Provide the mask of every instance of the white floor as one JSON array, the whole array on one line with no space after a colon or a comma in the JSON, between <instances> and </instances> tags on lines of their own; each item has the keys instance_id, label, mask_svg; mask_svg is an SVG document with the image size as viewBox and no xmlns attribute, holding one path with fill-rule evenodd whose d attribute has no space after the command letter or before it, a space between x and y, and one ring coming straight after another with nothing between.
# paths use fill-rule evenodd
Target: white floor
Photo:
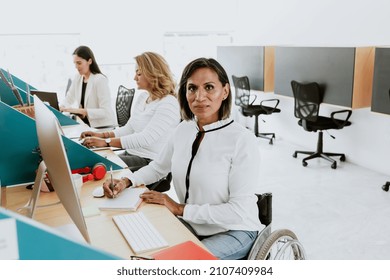
<instances>
[{"instance_id":1,"label":"white floor","mask_svg":"<svg viewBox=\"0 0 390 280\"><path fill-rule=\"evenodd\" d=\"M383 191L381 187L386 181L390 181L390 169L388 175L377 173L355 165L348 162L348 154L346 162L338 162L338 169L331 169L329 161L321 159L315 159L308 161L308 167L302 167L303 154L294 159L292 155L295 150L306 150L277 139L272 146L264 139L258 138L259 148L262 154L260 172L262 181L259 186L259 192L273 192L273 229L287 228L293 231L304 246L308 259L319 260L390 260L390 192ZM174 194L172 190L168 193Z\"/></svg>"}]
</instances>

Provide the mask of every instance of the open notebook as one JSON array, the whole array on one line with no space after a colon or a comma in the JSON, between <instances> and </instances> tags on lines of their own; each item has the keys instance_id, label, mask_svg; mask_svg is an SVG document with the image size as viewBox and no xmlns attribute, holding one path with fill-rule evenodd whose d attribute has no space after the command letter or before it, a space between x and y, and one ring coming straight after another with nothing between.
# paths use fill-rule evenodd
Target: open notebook
<instances>
[{"instance_id":1,"label":"open notebook","mask_svg":"<svg viewBox=\"0 0 390 280\"><path fill-rule=\"evenodd\" d=\"M143 187L139 187L137 188L129 188L125 189L121 192L120 192L116 198L105 198L99 206L100 210L123 210L136 211L142 200L139 196L144 192L148 190L148 189Z\"/></svg>"}]
</instances>

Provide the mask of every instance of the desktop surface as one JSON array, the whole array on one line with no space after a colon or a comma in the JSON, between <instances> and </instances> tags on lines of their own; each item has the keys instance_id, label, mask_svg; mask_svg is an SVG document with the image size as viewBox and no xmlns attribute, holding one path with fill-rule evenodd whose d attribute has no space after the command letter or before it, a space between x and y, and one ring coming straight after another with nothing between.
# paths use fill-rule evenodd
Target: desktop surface
<instances>
[{"instance_id":1,"label":"desktop surface","mask_svg":"<svg viewBox=\"0 0 390 280\"><path fill-rule=\"evenodd\" d=\"M126 259L135 254L122 235L111 218L116 215L130 213L129 211L100 210L99 214L90 216L85 218L91 242L91 245L117 256ZM171 246L190 240L204 248L202 243L164 206L151 204L142 203L138 210L144 213L144 214ZM62 205L59 203L54 205L45 207L37 207L35 214L34 219L52 227L58 227L73 223L71 219ZM81 205L85 214L85 209L97 209L103 198L94 198L92 194L94 189L98 186L101 186L104 180L98 181L90 181L83 184L80 196L81 198ZM22 206L28 201L31 191L23 187L7 188L7 209L15 211L18 207ZM38 205L43 205L60 202L55 192L47 193L41 192L40 195ZM114 177L119 179L124 171L114 171ZM160 250L145 252L142 256L147 256ZM109 177L107 173L105 180Z\"/></svg>"}]
</instances>

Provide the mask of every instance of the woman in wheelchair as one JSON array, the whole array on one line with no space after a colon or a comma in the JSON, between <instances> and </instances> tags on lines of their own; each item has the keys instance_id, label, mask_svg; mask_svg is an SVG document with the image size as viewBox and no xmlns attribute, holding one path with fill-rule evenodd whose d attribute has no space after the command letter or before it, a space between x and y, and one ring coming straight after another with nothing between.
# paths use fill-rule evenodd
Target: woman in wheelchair
<instances>
[{"instance_id":1,"label":"woman in wheelchair","mask_svg":"<svg viewBox=\"0 0 390 280\"><path fill-rule=\"evenodd\" d=\"M153 191L147 191L141 196L145 202L164 205L188 227L218 259L241 259L247 256L260 230L265 227L260 223L258 217L257 198L255 194L258 190L259 152L255 135L230 118L232 99L228 77L222 66L214 59L199 58L189 63L184 70L180 81L178 98L183 121L178 126L166 145L157 158L148 165L120 180L115 180L115 186L112 192L109 187L109 182L105 182L104 187L106 196L111 197L127 187L155 182L170 171L173 177L173 182L179 201L175 201L166 194Z\"/></svg>"}]
</instances>

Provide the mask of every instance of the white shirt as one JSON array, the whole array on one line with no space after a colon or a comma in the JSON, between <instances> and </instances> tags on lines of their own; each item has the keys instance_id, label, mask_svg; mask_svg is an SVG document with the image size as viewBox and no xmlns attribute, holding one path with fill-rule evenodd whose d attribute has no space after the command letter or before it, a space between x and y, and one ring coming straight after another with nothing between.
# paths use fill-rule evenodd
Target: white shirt
<instances>
[{"instance_id":1,"label":"white shirt","mask_svg":"<svg viewBox=\"0 0 390 280\"><path fill-rule=\"evenodd\" d=\"M161 151L171 134L180 122L180 110L177 98L171 95L168 95L160 99L155 100L149 103L145 103L149 95L146 91L141 91L135 100L131 110L131 117L125 126L115 129L114 133L116 137L120 137L122 147L126 149L128 153L142 157L151 159L155 159L158 153Z\"/></svg>"},{"instance_id":2,"label":"white shirt","mask_svg":"<svg viewBox=\"0 0 390 280\"><path fill-rule=\"evenodd\" d=\"M233 123L223 128L206 133L193 160L190 177L189 197L184 209L183 219L190 223L198 235L206 236L229 230L258 230L262 228L258 217L257 198L254 193L259 193L259 180L258 176L260 159L256 138L252 133L237 123ZM189 162L191 158L192 145L198 131L198 127L195 121L183 121L177 128L158 158L147 166L128 176L134 185L153 183L170 171L172 172L174 186L180 203L184 203L186 190L185 179ZM232 120L222 120L204 127L204 131L223 126Z\"/></svg>"},{"instance_id":3,"label":"white shirt","mask_svg":"<svg viewBox=\"0 0 390 280\"><path fill-rule=\"evenodd\" d=\"M91 73L89 77L85 93L85 108L87 111L88 119L91 127L108 126L116 124L115 115L111 105L111 97L107 78L102 74L93 74ZM69 90L67 93L66 97L61 106L79 108L81 99L83 79L83 76L76 74Z\"/></svg>"}]
</instances>

